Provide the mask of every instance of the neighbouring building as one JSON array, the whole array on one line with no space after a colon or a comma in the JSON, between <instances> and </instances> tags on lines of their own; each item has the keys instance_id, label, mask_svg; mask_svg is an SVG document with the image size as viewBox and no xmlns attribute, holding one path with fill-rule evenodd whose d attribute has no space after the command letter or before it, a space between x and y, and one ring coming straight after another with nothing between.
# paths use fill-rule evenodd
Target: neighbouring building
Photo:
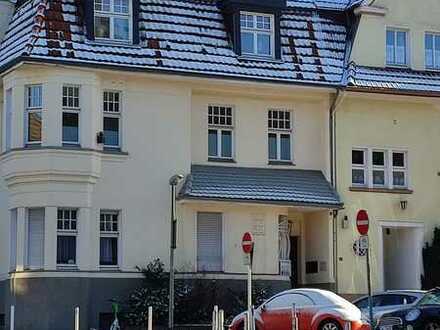
<instances>
[{"instance_id":1,"label":"neighbouring building","mask_svg":"<svg viewBox=\"0 0 440 330\"><path fill-rule=\"evenodd\" d=\"M436 97L440 76L434 72L438 53L435 16L440 7L431 0L417 22L412 1L390 0L364 4L359 0L199 0L32 0L16 2L0 0L5 15L0 15L0 37L5 33L0 50L0 109L2 113L0 203L0 320L9 325L9 306L16 307L16 329L70 329L75 305L88 312L81 319L81 329L101 328L100 322L111 310L109 299L121 297L140 284L142 276L135 268L159 257L168 266L170 238L170 177L179 173L185 177L178 186L179 233L175 264L180 278L214 279L226 287L244 287L246 277L240 243L244 231L252 231L256 240L254 279L276 290L299 286L323 287L347 294L365 293L365 258L354 254L356 210L368 209L372 222L374 288L420 286L419 281L405 277L404 269L419 269L422 242L429 239L440 212L436 205L438 172L434 144L439 133ZM431 62L424 67L424 53Z\"/></svg>"}]
</instances>

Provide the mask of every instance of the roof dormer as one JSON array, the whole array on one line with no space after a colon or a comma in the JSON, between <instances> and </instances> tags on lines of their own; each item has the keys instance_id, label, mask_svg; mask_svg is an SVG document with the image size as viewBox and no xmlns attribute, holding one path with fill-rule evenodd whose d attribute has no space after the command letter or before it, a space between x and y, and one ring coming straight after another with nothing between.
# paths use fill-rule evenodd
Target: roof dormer
<instances>
[{"instance_id":1,"label":"roof dormer","mask_svg":"<svg viewBox=\"0 0 440 330\"><path fill-rule=\"evenodd\" d=\"M232 41L235 53L240 56L258 59L281 59L280 17L282 10L286 8L286 0L224 0L221 4L227 29Z\"/></svg>"}]
</instances>

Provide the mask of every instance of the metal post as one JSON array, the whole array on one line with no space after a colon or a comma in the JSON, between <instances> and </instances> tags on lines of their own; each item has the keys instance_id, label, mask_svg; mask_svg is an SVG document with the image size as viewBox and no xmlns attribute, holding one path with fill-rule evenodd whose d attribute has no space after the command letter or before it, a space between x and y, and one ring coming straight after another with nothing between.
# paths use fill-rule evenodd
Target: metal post
<instances>
[{"instance_id":1,"label":"metal post","mask_svg":"<svg viewBox=\"0 0 440 330\"><path fill-rule=\"evenodd\" d=\"M77 306L74 310L74 315L75 313L74 320L74 329L76 330L80 330L80 318L79 320L80 314L80 308L78 307Z\"/></svg>"},{"instance_id":2,"label":"metal post","mask_svg":"<svg viewBox=\"0 0 440 330\"><path fill-rule=\"evenodd\" d=\"M153 310L152 306L149 306L148 309L148 315L147 330L152 330L153 328L152 323L153 325Z\"/></svg>"},{"instance_id":3,"label":"metal post","mask_svg":"<svg viewBox=\"0 0 440 330\"><path fill-rule=\"evenodd\" d=\"M10 307L10 330L14 330L15 328L15 307L16 306L12 305Z\"/></svg>"},{"instance_id":4,"label":"metal post","mask_svg":"<svg viewBox=\"0 0 440 330\"><path fill-rule=\"evenodd\" d=\"M298 320L297 315L296 306L294 303L292 306L292 324L291 326L292 330L298 330Z\"/></svg>"},{"instance_id":5,"label":"metal post","mask_svg":"<svg viewBox=\"0 0 440 330\"><path fill-rule=\"evenodd\" d=\"M218 319L218 330L224 330L224 310L220 310L219 312Z\"/></svg>"},{"instance_id":6,"label":"metal post","mask_svg":"<svg viewBox=\"0 0 440 330\"><path fill-rule=\"evenodd\" d=\"M247 288L248 294L247 300L248 316L248 328L249 330L253 330L252 323L253 323L252 320L253 316L252 313L252 260L248 266L248 278L247 282L248 286Z\"/></svg>"},{"instance_id":7,"label":"metal post","mask_svg":"<svg viewBox=\"0 0 440 330\"><path fill-rule=\"evenodd\" d=\"M174 253L176 246L176 236L175 229L176 231L175 216L175 185L171 185L171 229L170 238L171 242L170 247L170 268L169 291L169 329L174 329L174 276L175 278L174 269Z\"/></svg>"},{"instance_id":8,"label":"metal post","mask_svg":"<svg viewBox=\"0 0 440 330\"><path fill-rule=\"evenodd\" d=\"M249 311L245 312L244 325L244 330L249 330L249 325L248 327L249 321L249 312L247 312Z\"/></svg>"},{"instance_id":9,"label":"metal post","mask_svg":"<svg viewBox=\"0 0 440 330\"><path fill-rule=\"evenodd\" d=\"M368 242L368 246L366 254L367 270L368 298L369 310L370 328L374 330L375 324L373 314L373 305L372 298L371 279L370 259L370 242Z\"/></svg>"}]
</instances>

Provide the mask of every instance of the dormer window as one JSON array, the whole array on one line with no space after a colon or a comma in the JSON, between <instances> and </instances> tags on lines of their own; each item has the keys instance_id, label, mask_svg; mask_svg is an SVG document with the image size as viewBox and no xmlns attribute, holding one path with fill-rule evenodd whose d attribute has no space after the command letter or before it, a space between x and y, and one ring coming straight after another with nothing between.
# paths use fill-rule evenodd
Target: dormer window
<instances>
[{"instance_id":1,"label":"dormer window","mask_svg":"<svg viewBox=\"0 0 440 330\"><path fill-rule=\"evenodd\" d=\"M270 57L274 57L274 47L275 43L274 28L274 15L245 12L241 12L240 14L241 54L247 56Z\"/></svg>"},{"instance_id":2,"label":"dormer window","mask_svg":"<svg viewBox=\"0 0 440 330\"><path fill-rule=\"evenodd\" d=\"M132 36L132 22L130 0L94 0L94 26L95 38L98 39L123 42L127 42L131 40Z\"/></svg>"}]
</instances>

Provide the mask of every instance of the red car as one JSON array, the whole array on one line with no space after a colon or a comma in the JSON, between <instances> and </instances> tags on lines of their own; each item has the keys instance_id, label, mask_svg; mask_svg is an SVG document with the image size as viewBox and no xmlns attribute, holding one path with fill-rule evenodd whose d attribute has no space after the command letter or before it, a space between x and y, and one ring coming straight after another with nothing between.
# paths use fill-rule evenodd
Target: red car
<instances>
[{"instance_id":1,"label":"red car","mask_svg":"<svg viewBox=\"0 0 440 330\"><path fill-rule=\"evenodd\" d=\"M298 321L298 330L370 330L368 323L362 319L361 311L355 306L341 297L329 291L314 289L295 289L283 292L276 295L257 308L254 315L257 330L292 330L292 325L293 305L295 305ZM244 324L245 312L234 318L229 329L232 330L244 330Z\"/></svg>"}]
</instances>

